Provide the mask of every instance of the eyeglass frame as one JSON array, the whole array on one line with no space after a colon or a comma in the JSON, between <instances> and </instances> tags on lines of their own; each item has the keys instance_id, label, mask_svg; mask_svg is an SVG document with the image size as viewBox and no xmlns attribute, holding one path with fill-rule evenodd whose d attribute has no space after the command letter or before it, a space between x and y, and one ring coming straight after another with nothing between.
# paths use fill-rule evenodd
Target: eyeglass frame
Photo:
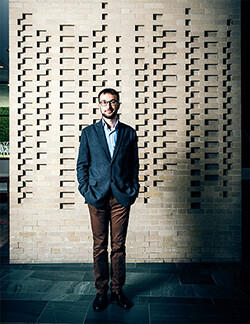
<instances>
[{"instance_id":1,"label":"eyeglass frame","mask_svg":"<svg viewBox=\"0 0 250 324\"><path fill-rule=\"evenodd\" d=\"M106 107L110 105L109 104L116 106L116 105L120 103L116 100L114 99L112 99L108 101L104 100L100 101L99 103L102 107ZM105 105L101 103L103 102L101 101L106 101L106 104ZM112 103L113 101L113 105Z\"/></svg>"}]
</instances>

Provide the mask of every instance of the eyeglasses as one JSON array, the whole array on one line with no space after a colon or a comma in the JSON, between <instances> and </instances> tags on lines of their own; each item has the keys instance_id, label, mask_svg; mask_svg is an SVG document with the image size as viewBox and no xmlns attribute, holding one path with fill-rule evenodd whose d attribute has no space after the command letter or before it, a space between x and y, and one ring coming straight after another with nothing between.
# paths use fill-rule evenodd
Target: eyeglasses
<instances>
[{"instance_id":1,"label":"eyeglasses","mask_svg":"<svg viewBox=\"0 0 250 324\"><path fill-rule=\"evenodd\" d=\"M105 107L109 105L110 103L112 107L113 106L116 106L118 102L119 101L117 101L113 99L109 101L104 100L100 101L100 105L103 107Z\"/></svg>"}]
</instances>

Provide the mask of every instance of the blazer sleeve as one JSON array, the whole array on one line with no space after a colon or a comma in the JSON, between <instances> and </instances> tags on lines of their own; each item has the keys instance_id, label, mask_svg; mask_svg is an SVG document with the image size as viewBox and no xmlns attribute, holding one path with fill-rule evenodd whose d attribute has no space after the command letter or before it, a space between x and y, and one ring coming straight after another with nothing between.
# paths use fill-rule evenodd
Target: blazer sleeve
<instances>
[{"instance_id":1,"label":"blazer sleeve","mask_svg":"<svg viewBox=\"0 0 250 324\"><path fill-rule=\"evenodd\" d=\"M133 168L133 183L135 190L136 188L137 193L139 193L139 176L138 178L139 170L139 166L138 149L138 140L135 130L134 133L134 138L133 142L134 148L133 150L134 154L134 158L133 165L134 163L132 170Z\"/></svg>"},{"instance_id":2,"label":"blazer sleeve","mask_svg":"<svg viewBox=\"0 0 250 324\"><path fill-rule=\"evenodd\" d=\"M87 190L89 181L89 176L90 156L89 147L87 138L84 128L81 135L81 139L79 149L77 164L77 178L79 183L79 187L78 188L81 194L84 196L84 194Z\"/></svg>"}]
</instances>

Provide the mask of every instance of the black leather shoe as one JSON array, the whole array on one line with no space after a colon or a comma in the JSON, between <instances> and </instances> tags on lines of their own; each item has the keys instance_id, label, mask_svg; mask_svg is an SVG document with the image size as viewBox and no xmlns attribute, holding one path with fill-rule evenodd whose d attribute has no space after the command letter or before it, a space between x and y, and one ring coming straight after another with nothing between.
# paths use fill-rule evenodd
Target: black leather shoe
<instances>
[{"instance_id":1,"label":"black leather shoe","mask_svg":"<svg viewBox=\"0 0 250 324\"><path fill-rule=\"evenodd\" d=\"M116 301L117 305L124 309L125 310L127 310L133 306L132 302L128 300L122 291L118 291L116 292L112 292L111 295L111 301Z\"/></svg>"},{"instance_id":2,"label":"black leather shoe","mask_svg":"<svg viewBox=\"0 0 250 324\"><path fill-rule=\"evenodd\" d=\"M99 312L103 310L107 307L108 304L107 293L101 294L97 293L97 294L93 302L93 307L94 311Z\"/></svg>"}]
</instances>

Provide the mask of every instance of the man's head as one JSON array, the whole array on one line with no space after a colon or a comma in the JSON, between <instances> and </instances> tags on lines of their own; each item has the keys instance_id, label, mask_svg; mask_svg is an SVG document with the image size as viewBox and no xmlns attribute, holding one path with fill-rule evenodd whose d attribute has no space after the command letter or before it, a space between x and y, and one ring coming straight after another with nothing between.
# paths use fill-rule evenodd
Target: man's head
<instances>
[{"instance_id":1,"label":"man's head","mask_svg":"<svg viewBox=\"0 0 250 324\"><path fill-rule=\"evenodd\" d=\"M98 97L99 105L98 104L102 116L108 119L112 119L116 118L120 105L119 100L119 95L117 91L113 89L109 88L105 89L104 89L99 93Z\"/></svg>"},{"instance_id":2,"label":"man's head","mask_svg":"<svg viewBox=\"0 0 250 324\"><path fill-rule=\"evenodd\" d=\"M99 104L101 100L101 95L104 94L108 93L116 96L116 99L119 104L119 93L114 89L110 88L106 88L99 92L98 96L98 100Z\"/></svg>"}]
</instances>

